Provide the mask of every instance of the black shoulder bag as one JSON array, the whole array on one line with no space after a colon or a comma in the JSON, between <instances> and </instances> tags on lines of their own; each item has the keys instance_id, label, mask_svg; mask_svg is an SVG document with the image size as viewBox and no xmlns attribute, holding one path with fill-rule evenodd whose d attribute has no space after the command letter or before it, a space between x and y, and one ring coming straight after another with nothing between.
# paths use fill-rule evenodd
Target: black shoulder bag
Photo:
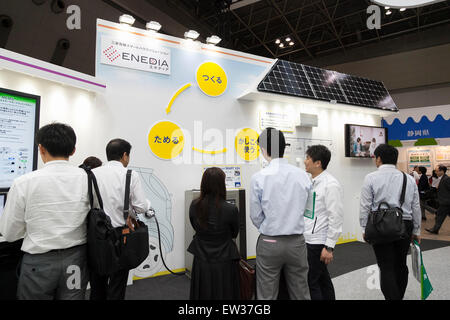
<instances>
[{"instance_id":1,"label":"black shoulder bag","mask_svg":"<svg viewBox=\"0 0 450 320\"><path fill-rule=\"evenodd\" d=\"M96 273L103 276L112 274L118 270L119 255L118 248L118 240L110 218L103 210L103 202L99 190L95 176L89 167L81 167L87 172L88 178L88 190L90 205L91 208L87 217L87 241L88 263L90 269ZM93 185L98 199L99 208L94 208Z\"/></svg>"},{"instance_id":2,"label":"black shoulder bag","mask_svg":"<svg viewBox=\"0 0 450 320\"><path fill-rule=\"evenodd\" d=\"M380 244L392 242L405 238L405 227L403 221L403 212L401 208L404 202L407 180L405 173L403 173L403 183L400 201L400 207L391 208L387 202L381 202L378 207L378 210L370 212L365 230L365 241L371 244ZM380 208L383 204L387 206L387 208Z\"/></svg>"},{"instance_id":3,"label":"black shoulder bag","mask_svg":"<svg viewBox=\"0 0 450 320\"><path fill-rule=\"evenodd\" d=\"M137 267L146 259L149 254L149 238L148 227L142 221L136 220L135 227L133 232L126 224L129 214L129 201L131 177L132 170L128 170L126 178L125 198L124 205L124 214L125 226L116 228L117 234L120 240L119 247L120 256L119 261L120 269L125 270L133 269Z\"/></svg>"}]
</instances>

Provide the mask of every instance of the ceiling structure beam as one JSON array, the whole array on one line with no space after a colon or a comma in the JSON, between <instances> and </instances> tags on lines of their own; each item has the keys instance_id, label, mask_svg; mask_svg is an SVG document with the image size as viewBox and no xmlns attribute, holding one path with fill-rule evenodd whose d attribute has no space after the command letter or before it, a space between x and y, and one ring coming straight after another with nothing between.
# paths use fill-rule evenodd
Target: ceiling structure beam
<instances>
[{"instance_id":1,"label":"ceiling structure beam","mask_svg":"<svg viewBox=\"0 0 450 320\"><path fill-rule=\"evenodd\" d=\"M266 48L266 50L270 53L272 57L275 57L275 55L271 49L260 39L246 23L234 12L236 11L231 10L231 12L241 24L243 24L246 28L261 45Z\"/></svg>"},{"instance_id":2,"label":"ceiling structure beam","mask_svg":"<svg viewBox=\"0 0 450 320\"><path fill-rule=\"evenodd\" d=\"M397 20L393 21L387 22L381 25L381 28L398 23L413 19L416 19L416 15L414 15ZM325 41L306 46L309 49L316 47L319 45L327 44L336 40L334 39ZM445 10L449 10L446 8L441 8L421 13L423 16L428 15ZM326 23L321 23L317 25L312 26L307 29L303 29L296 32L304 32L306 31L311 32L312 29L330 23L328 22ZM293 53L299 52L303 50L303 48L298 48L282 54L277 56L284 56L288 54ZM341 40L346 38L356 36L358 31L356 29L355 32L340 37ZM413 29L423 29L423 27L427 27L427 25L422 26L409 29L400 32L403 33L413 31ZM392 34L381 36L378 33L377 36L378 41L386 38L392 36ZM347 15L335 19L337 20L345 18L354 15L354 13ZM267 39L265 43L272 43L275 39ZM374 38L362 41L362 43L366 43L375 39ZM442 21L438 23L433 23L433 26L445 23L445 21ZM257 48L259 46L250 46L249 49L250 50ZM363 33L372 31L367 29L359 32ZM349 44L345 47L352 46L356 43ZM364 9L356 13L366 12Z\"/></svg>"},{"instance_id":3,"label":"ceiling structure beam","mask_svg":"<svg viewBox=\"0 0 450 320\"><path fill-rule=\"evenodd\" d=\"M324 12L329 21L333 31L343 50L345 51L345 47L337 31L334 23L333 20L330 15L326 5L324 2L324 0L322 0L321 4L323 5L318 7L320 8L322 12ZM339 0L338 0L336 6L337 7L339 3Z\"/></svg>"},{"instance_id":4,"label":"ceiling structure beam","mask_svg":"<svg viewBox=\"0 0 450 320\"><path fill-rule=\"evenodd\" d=\"M303 51L304 49L308 55L312 58L314 58L314 57L310 51L308 50L303 42L300 38L296 31L294 29L289 21L286 17L285 15L280 9L274 0L265 0L270 4L271 4L281 17L281 18L286 24L292 33L293 36L296 40L302 47Z\"/></svg>"}]
</instances>

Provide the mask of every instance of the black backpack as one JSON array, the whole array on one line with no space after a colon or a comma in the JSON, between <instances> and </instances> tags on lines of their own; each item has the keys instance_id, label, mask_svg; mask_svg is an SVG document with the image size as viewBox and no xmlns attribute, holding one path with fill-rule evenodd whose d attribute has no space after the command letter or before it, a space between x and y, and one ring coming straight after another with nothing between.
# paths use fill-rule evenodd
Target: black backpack
<instances>
[{"instance_id":1,"label":"black backpack","mask_svg":"<svg viewBox=\"0 0 450 320\"><path fill-rule=\"evenodd\" d=\"M115 230L112 225L110 217L103 211L103 202L100 194L95 176L89 167L83 166L82 168L87 172L88 178L88 191L90 204L91 208L87 217L87 239L88 265L91 270L100 275L109 275L115 273L119 268L119 259L120 255L119 248L119 239ZM94 208L94 200L92 187L94 187L98 200L99 208Z\"/></svg>"}]
</instances>

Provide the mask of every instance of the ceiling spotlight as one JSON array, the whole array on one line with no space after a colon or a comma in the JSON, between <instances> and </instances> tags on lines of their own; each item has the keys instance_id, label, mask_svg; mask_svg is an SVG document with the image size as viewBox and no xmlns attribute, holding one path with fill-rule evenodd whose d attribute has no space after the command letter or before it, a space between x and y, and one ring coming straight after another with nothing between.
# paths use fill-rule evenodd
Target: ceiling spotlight
<instances>
[{"instance_id":1,"label":"ceiling spotlight","mask_svg":"<svg viewBox=\"0 0 450 320\"><path fill-rule=\"evenodd\" d=\"M385 9L388 10L391 8L389 6L385 6Z\"/></svg>"},{"instance_id":2,"label":"ceiling spotlight","mask_svg":"<svg viewBox=\"0 0 450 320\"><path fill-rule=\"evenodd\" d=\"M283 48L284 46L283 42L282 44L281 42L279 45L280 48Z\"/></svg>"},{"instance_id":3,"label":"ceiling spotlight","mask_svg":"<svg viewBox=\"0 0 450 320\"><path fill-rule=\"evenodd\" d=\"M293 40L292 42L291 40L289 43L290 46L293 46L294 44Z\"/></svg>"},{"instance_id":4,"label":"ceiling spotlight","mask_svg":"<svg viewBox=\"0 0 450 320\"><path fill-rule=\"evenodd\" d=\"M157 32L161 29L161 24L155 21L151 21L146 24L146 28L147 30L151 30Z\"/></svg>"},{"instance_id":5,"label":"ceiling spotlight","mask_svg":"<svg viewBox=\"0 0 450 320\"><path fill-rule=\"evenodd\" d=\"M280 42L280 39L276 39L275 43L278 44L280 44L281 40Z\"/></svg>"},{"instance_id":6,"label":"ceiling spotlight","mask_svg":"<svg viewBox=\"0 0 450 320\"><path fill-rule=\"evenodd\" d=\"M208 44L217 45L222 39L219 37L215 35L210 36L212 37L207 37L206 41Z\"/></svg>"},{"instance_id":7,"label":"ceiling spotlight","mask_svg":"<svg viewBox=\"0 0 450 320\"><path fill-rule=\"evenodd\" d=\"M390 15L392 12L393 11L387 10L385 14L388 15Z\"/></svg>"},{"instance_id":8,"label":"ceiling spotlight","mask_svg":"<svg viewBox=\"0 0 450 320\"><path fill-rule=\"evenodd\" d=\"M187 40L188 39L194 40L198 38L200 34L196 31L194 30L190 30L186 32L185 31L184 36Z\"/></svg>"},{"instance_id":9,"label":"ceiling spotlight","mask_svg":"<svg viewBox=\"0 0 450 320\"><path fill-rule=\"evenodd\" d=\"M291 40L290 36L289 38L288 36L285 40L286 42L290 42Z\"/></svg>"},{"instance_id":10,"label":"ceiling spotlight","mask_svg":"<svg viewBox=\"0 0 450 320\"><path fill-rule=\"evenodd\" d=\"M134 23L135 22L135 18L130 15L126 14L124 14L119 17L119 22L122 24L126 24L132 26Z\"/></svg>"},{"instance_id":11,"label":"ceiling spotlight","mask_svg":"<svg viewBox=\"0 0 450 320\"><path fill-rule=\"evenodd\" d=\"M401 13L402 12L406 10L406 8L400 8Z\"/></svg>"}]
</instances>

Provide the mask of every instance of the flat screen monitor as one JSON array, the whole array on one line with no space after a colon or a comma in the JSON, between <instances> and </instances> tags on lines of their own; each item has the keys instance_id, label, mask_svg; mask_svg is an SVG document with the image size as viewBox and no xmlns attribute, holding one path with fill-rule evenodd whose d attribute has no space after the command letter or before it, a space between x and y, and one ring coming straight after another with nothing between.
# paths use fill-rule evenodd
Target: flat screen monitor
<instances>
[{"instance_id":1,"label":"flat screen monitor","mask_svg":"<svg viewBox=\"0 0 450 320\"><path fill-rule=\"evenodd\" d=\"M345 157L364 158L374 158L373 152L378 145L387 143L388 139L387 138L387 128L360 125L350 124L345 124Z\"/></svg>"},{"instance_id":2,"label":"flat screen monitor","mask_svg":"<svg viewBox=\"0 0 450 320\"><path fill-rule=\"evenodd\" d=\"M35 134L38 129L39 123L40 97L38 96L2 88L0 88L0 192L8 191L14 179L24 174L37 169L37 147L35 144Z\"/></svg>"}]
</instances>

